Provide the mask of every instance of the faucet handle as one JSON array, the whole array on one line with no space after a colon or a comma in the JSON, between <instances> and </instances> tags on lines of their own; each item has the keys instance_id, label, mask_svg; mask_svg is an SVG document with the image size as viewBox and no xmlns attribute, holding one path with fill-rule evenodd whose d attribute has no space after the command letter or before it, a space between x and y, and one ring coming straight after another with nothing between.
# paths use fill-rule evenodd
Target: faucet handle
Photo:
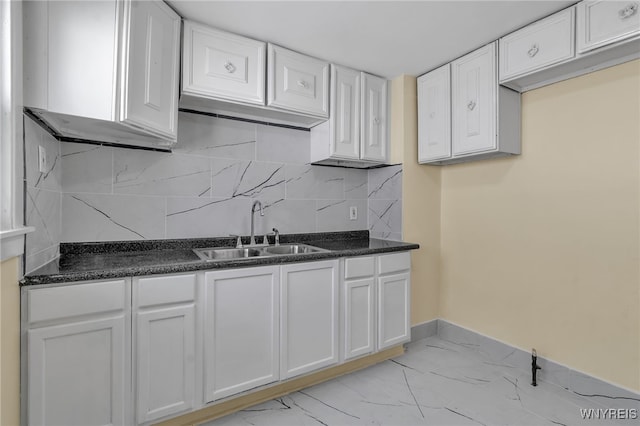
<instances>
[{"instance_id":1,"label":"faucet handle","mask_svg":"<svg viewBox=\"0 0 640 426\"><path fill-rule=\"evenodd\" d=\"M243 246L240 236L235 234L229 234L229 236L237 238L236 244L236 248L242 248Z\"/></svg>"},{"instance_id":2,"label":"faucet handle","mask_svg":"<svg viewBox=\"0 0 640 426\"><path fill-rule=\"evenodd\" d=\"M264 245L268 245L268 241L267 234L265 234L263 238L263 243Z\"/></svg>"}]
</instances>

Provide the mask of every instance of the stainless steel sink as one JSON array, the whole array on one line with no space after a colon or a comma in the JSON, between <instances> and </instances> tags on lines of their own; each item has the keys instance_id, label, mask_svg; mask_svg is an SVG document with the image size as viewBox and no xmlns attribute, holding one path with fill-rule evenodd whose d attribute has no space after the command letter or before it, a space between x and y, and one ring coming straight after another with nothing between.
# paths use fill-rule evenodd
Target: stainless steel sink
<instances>
[{"instance_id":1,"label":"stainless steel sink","mask_svg":"<svg viewBox=\"0 0 640 426\"><path fill-rule=\"evenodd\" d=\"M265 247L261 250L268 255L282 255L301 254L318 253L322 252L326 252L329 250L322 249L317 247L304 244L281 244L283 245Z\"/></svg>"},{"instance_id":2,"label":"stainless steel sink","mask_svg":"<svg viewBox=\"0 0 640 426\"><path fill-rule=\"evenodd\" d=\"M223 260L229 260L247 258L259 257L262 255L261 250L254 248L204 248L200 249L193 249L194 253L201 259L206 261Z\"/></svg>"},{"instance_id":3,"label":"stainless steel sink","mask_svg":"<svg viewBox=\"0 0 640 426\"><path fill-rule=\"evenodd\" d=\"M314 253L329 252L327 250L305 244L283 244L276 246L237 248L222 247L210 248L203 248L193 249L193 252L201 259L207 261L219 261L272 256L285 255L307 254Z\"/></svg>"}]
</instances>

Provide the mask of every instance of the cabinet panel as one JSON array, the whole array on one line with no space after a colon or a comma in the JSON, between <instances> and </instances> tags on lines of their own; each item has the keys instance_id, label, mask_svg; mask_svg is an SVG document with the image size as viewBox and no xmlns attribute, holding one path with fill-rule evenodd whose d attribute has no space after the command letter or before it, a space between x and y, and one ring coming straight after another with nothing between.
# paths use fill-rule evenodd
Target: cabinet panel
<instances>
[{"instance_id":1,"label":"cabinet panel","mask_svg":"<svg viewBox=\"0 0 640 426\"><path fill-rule=\"evenodd\" d=\"M28 424L37 425L121 425L129 423L124 416L129 383L125 365L129 349L126 343L125 316L121 314L111 318L85 321L27 330L28 358Z\"/></svg>"},{"instance_id":2,"label":"cabinet panel","mask_svg":"<svg viewBox=\"0 0 640 426\"><path fill-rule=\"evenodd\" d=\"M329 63L271 44L268 44L268 105L290 111L304 113L322 117L328 117L329 109Z\"/></svg>"},{"instance_id":3,"label":"cabinet panel","mask_svg":"<svg viewBox=\"0 0 640 426\"><path fill-rule=\"evenodd\" d=\"M501 38L499 42L500 50L500 82L522 75L539 70L569 59L575 57L574 44L574 9L570 8Z\"/></svg>"},{"instance_id":4,"label":"cabinet panel","mask_svg":"<svg viewBox=\"0 0 640 426\"><path fill-rule=\"evenodd\" d=\"M346 280L350 279L373 276L375 273L375 263L374 261L375 257L371 256L362 257L348 258L344 260L344 268L345 266L344 277Z\"/></svg>"},{"instance_id":5,"label":"cabinet panel","mask_svg":"<svg viewBox=\"0 0 640 426\"><path fill-rule=\"evenodd\" d=\"M338 260L281 266L281 379L289 378L338 362Z\"/></svg>"},{"instance_id":6,"label":"cabinet panel","mask_svg":"<svg viewBox=\"0 0 640 426\"><path fill-rule=\"evenodd\" d=\"M206 274L205 351L205 397L208 402L278 380L279 376L279 267L263 267L228 271L210 272Z\"/></svg>"},{"instance_id":7,"label":"cabinet panel","mask_svg":"<svg viewBox=\"0 0 640 426\"><path fill-rule=\"evenodd\" d=\"M345 360L370 353L374 351L374 330L375 326L374 317L374 285L375 281L373 277L365 279L344 282L343 290L344 316L344 351L343 356Z\"/></svg>"},{"instance_id":8,"label":"cabinet panel","mask_svg":"<svg viewBox=\"0 0 640 426\"><path fill-rule=\"evenodd\" d=\"M266 43L200 25L186 20L184 26L183 71L183 92L200 95L259 105L265 105L266 47Z\"/></svg>"},{"instance_id":9,"label":"cabinet panel","mask_svg":"<svg viewBox=\"0 0 640 426\"><path fill-rule=\"evenodd\" d=\"M497 146L496 124L497 98L496 49L494 42L457 60L452 63L452 119L453 131L452 148L454 156L495 150Z\"/></svg>"},{"instance_id":10,"label":"cabinet panel","mask_svg":"<svg viewBox=\"0 0 640 426\"><path fill-rule=\"evenodd\" d=\"M418 159L419 163L448 158L451 156L451 103L450 64L447 64L418 78Z\"/></svg>"},{"instance_id":11,"label":"cabinet panel","mask_svg":"<svg viewBox=\"0 0 640 426\"><path fill-rule=\"evenodd\" d=\"M138 307L144 307L172 303L186 303L194 301L196 296L196 278L195 274L187 274L185 275L178 275L158 276L139 278L136 285L137 299L136 303Z\"/></svg>"},{"instance_id":12,"label":"cabinet panel","mask_svg":"<svg viewBox=\"0 0 640 426\"><path fill-rule=\"evenodd\" d=\"M361 158L365 160L387 162L387 117L387 80L364 73L362 73L362 113Z\"/></svg>"},{"instance_id":13,"label":"cabinet panel","mask_svg":"<svg viewBox=\"0 0 640 426\"><path fill-rule=\"evenodd\" d=\"M410 340L410 273L402 273L378 278L378 349L384 349Z\"/></svg>"},{"instance_id":14,"label":"cabinet panel","mask_svg":"<svg viewBox=\"0 0 640 426\"><path fill-rule=\"evenodd\" d=\"M121 107L121 121L171 139L175 139L177 135L178 82L179 62L180 17L162 1L134 1L125 3L125 22L123 54L124 67L123 82L123 103Z\"/></svg>"},{"instance_id":15,"label":"cabinet panel","mask_svg":"<svg viewBox=\"0 0 640 426\"><path fill-rule=\"evenodd\" d=\"M137 353L137 415L138 423L154 420L169 415L192 409L194 405L195 355L195 304L185 306L171 307L137 313Z\"/></svg>"},{"instance_id":16,"label":"cabinet panel","mask_svg":"<svg viewBox=\"0 0 640 426\"><path fill-rule=\"evenodd\" d=\"M332 95L331 102L331 121L333 136L331 143L331 150L330 155L354 159L358 159L360 151L360 107L361 73L350 69L334 65L332 65L331 91Z\"/></svg>"},{"instance_id":17,"label":"cabinet panel","mask_svg":"<svg viewBox=\"0 0 640 426\"><path fill-rule=\"evenodd\" d=\"M638 35L640 31L640 2L636 1L583 1L577 5L577 41L578 51L581 53Z\"/></svg>"}]
</instances>

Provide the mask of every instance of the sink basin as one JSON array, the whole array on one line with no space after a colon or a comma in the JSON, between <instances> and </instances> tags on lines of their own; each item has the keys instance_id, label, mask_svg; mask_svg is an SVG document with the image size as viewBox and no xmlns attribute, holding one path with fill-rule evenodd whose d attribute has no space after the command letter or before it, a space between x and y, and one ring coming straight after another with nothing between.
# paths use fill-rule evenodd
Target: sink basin
<instances>
[{"instance_id":1,"label":"sink basin","mask_svg":"<svg viewBox=\"0 0 640 426\"><path fill-rule=\"evenodd\" d=\"M203 248L193 249L193 251L201 260L210 261L232 260L250 258L271 256L303 254L327 252L328 250L322 249L317 247L304 244L284 244L276 246L237 248L224 247L210 248Z\"/></svg>"},{"instance_id":2,"label":"sink basin","mask_svg":"<svg viewBox=\"0 0 640 426\"><path fill-rule=\"evenodd\" d=\"M317 247L304 244L283 244L276 246L271 246L263 248L261 251L268 255L279 255L302 254L317 253L324 252L328 251Z\"/></svg>"},{"instance_id":3,"label":"sink basin","mask_svg":"<svg viewBox=\"0 0 640 426\"><path fill-rule=\"evenodd\" d=\"M260 249L253 248L205 248L201 249L192 249L199 258L207 261L216 260L229 260L247 258L258 257L263 255Z\"/></svg>"}]
</instances>

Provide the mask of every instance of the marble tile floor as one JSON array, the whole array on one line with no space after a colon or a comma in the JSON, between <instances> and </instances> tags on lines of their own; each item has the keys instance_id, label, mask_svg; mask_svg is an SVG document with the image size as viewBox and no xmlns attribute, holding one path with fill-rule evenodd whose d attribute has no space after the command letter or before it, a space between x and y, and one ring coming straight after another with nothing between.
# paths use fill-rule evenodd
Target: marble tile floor
<instances>
[{"instance_id":1,"label":"marble tile floor","mask_svg":"<svg viewBox=\"0 0 640 426\"><path fill-rule=\"evenodd\" d=\"M540 380L536 388L530 385L530 374L508 365L502 365L463 344L455 343L434 336L411 343L404 355L379 364L241 411L205 424L207 426L254 425L428 425L579 425L640 424L639 419L582 419L581 409L606 409L610 408L588 398L580 396L561 387Z\"/></svg>"}]
</instances>

